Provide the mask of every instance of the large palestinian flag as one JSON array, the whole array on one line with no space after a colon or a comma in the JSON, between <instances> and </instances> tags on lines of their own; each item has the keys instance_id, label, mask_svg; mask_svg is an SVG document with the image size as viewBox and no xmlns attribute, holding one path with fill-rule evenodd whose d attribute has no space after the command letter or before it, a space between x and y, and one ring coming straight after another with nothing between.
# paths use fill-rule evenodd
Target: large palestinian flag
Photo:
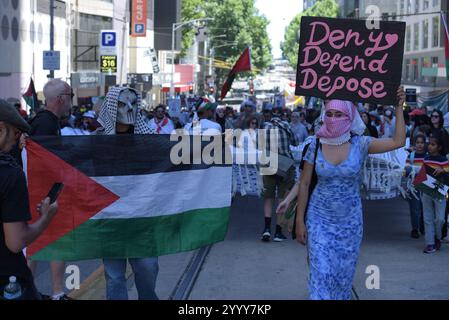
<instances>
[{"instance_id":1,"label":"large palestinian flag","mask_svg":"<svg viewBox=\"0 0 449 320\"><path fill-rule=\"evenodd\" d=\"M445 199L447 193L449 189L449 180L447 176L449 174L434 175L434 168L427 165L423 165L420 170L413 183L416 189L419 190L433 198L441 200Z\"/></svg>"},{"instance_id":2,"label":"large palestinian flag","mask_svg":"<svg viewBox=\"0 0 449 320\"><path fill-rule=\"evenodd\" d=\"M66 184L59 198L59 211L45 233L27 249L27 255L36 260L60 260L69 261L100 258L119 258L156 256L195 249L224 239L228 226L231 198L232 170L230 166L206 165L196 157L194 164L173 164L170 158L171 149L178 142L171 142L169 135L117 135L112 136L37 137L27 143L25 169L27 173L30 202L33 212L33 219L37 217L36 206L56 181ZM199 150L205 150L204 142Z\"/></svg>"}]
</instances>

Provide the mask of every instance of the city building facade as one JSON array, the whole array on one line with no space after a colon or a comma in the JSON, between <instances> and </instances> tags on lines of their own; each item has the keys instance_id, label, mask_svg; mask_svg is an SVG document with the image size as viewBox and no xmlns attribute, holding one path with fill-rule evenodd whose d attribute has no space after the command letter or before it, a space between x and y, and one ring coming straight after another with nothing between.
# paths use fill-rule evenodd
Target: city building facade
<instances>
[{"instance_id":1,"label":"city building facade","mask_svg":"<svg viewBox=\"0 0 449 320\"><path fill-rule=\"evenodd\" d=\"M75 94L74 105L93 104L92 98L104 95L110 85L124 84L137 79L141 82L132 84L138 89L142 90L148 103L157 103L158 95L153 92L152 75L159 72L154 27L155 0L147 0L147 30L144 36L130 37L130 0L54 0L54 50L60 53L59 70L54 70L54 78L59 78L71 84ZM39 100L43 100L43 88L50 76L50 70L44 70L44 51L50 51L50 0L2 0L0 4L0 39L2 46L0 57L0 98L15 97L20 98L27 89L32 77ZM116 72L100 73L100 35L102 30L112 30L116 32ZM24 109L26 103L22 100Z\"/></svg>"}]
</instances>

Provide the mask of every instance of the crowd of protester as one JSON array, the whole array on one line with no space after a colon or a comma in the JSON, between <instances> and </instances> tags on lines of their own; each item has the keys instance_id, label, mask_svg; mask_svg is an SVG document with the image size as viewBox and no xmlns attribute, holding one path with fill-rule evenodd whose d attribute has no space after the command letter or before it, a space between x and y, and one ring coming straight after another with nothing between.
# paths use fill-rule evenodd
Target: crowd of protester
<instances>
[{"instance_id":1,"label":"crowd of protester","mask_svg":"<svg viewBox=\"0 0 449 320\"><path fill-rule=\"evenodd\" d=\"M114 113L114 117L120 118L120 107L126 108L126 101L117 100L113 108L106 99L100 111L88 106L72 106L73 92L68 84L59 80L52 80L44 87L45 107L27 113L19 99L11 98L2 101L2 107L10 116L0 120L0 124L10 121L18 133L25 132L32 136L51 136L132 133L143 134L170 134L176 129L182 129L189 134L222 134L229 130L241 130L239 146L251 144L258 149L258 129L279 130L278 153L280 157L293 158L290 147L297 146L316 134L322 122L320 103L314 107L301 106L281 107L268 103L258 106L257 101L249 99L243 102L238 111L229 106L219 104L198 97L192 105L184 107L176 117L171 116L167 105L160 104L149 110L132 107L126 112L137 112L135 123L113 124L107 125L105 112ZM405 107L404 114L407 136L409 140L407 166L408 172L412 171L416 174L424 164L431 166L437 175L449 175L449 113L445 114L431 107L415 108ZM413 190L407 190L410 213L412 238L425 237L425 253L433 253L441 249L441 242L447 242L447 227L448 210L447 201L438 201ZM18 264L23 271L23 281L29 290L31 297L38 296L31 277L36 269L36 262L29 262L28 268L24 265L21 250L40 234L47 227L57 210L57 205L51 206L46 198L40 205L45 219L31 231L21 231L32 233L27 241L11 247L11 235L1 235L0 256L12 262L0 264L0 285L6 282L6 274ZM279 175L264 176L264 211L265 227L261 237L263 241L271 241L271 223L272 209L276 198L284 199L295 183L295 173L291 168ZM393 107L376 105L359 105L358 111L366 127L364 135L376 138L392 138L395 133L396 120ZM132 260L133 268L147 274L142 281L154 284L151 290L139 292L144 298L157 299L154 290L158 267L157 259L144 258ZM120 278L125 259L118 267L117 261L105 261L109 299L127 299L122 285L114 282L116 277ZM62 284L64 271L64 262L54 261L51 265L53 292L49 299L67 300ZM21 165L20 149L24 146L22 139L13 145L3 146L0 156L0 164L13 161L4 154L9 153ZM1 211L1 223L18 223L23 227L30 218L27 200L16 217L4 216ZM282 241L288 239L283 233L283 221L277 221L273 241ZM7 174L23 177L16 170ZM27 187L20 185L18 192ZM114 131L106 133L112 126ZM16 113L11 116L11 109Z\"/></svg>"}]
</instances>

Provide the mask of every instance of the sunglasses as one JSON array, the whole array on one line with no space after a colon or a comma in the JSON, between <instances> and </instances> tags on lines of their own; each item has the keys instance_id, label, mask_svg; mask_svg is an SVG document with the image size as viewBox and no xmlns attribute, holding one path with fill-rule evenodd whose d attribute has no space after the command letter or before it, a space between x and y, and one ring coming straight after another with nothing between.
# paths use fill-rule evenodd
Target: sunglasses
<instances>
[{"instance_id":1,"label":"sunglasses","mask_svg":"<svg viewBox=\"0 0 449 320\"><path fill-rule=\"evenodd\" d=\"M439 115L433 115L430 117L435 118L439 118Z\"/></svg>"},{"instance_id":2,"label":"sunglasses","mask_svg":"<svg viewBox=\"0 0 449 320\"><path fill-rule=\"evenodd\" d=\"M72 99L73 99L75 95L74 94L73 92L69 93L64 93L59 95L62 96L70 96L71 98Z\"/></svg>"}]
</instances>

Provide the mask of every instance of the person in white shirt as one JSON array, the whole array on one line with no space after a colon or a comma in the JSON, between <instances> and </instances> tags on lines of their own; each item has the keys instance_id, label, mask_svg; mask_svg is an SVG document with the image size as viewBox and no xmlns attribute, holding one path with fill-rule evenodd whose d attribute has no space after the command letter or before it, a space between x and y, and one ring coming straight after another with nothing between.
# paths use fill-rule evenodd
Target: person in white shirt
<instances>
[{"instance_id":1,"label":"person in white shirt","mask_svg":"<svg viewBox=\"0 0 449 320\"><path fill-rule=\"evenodd\" d=\"M384 115L384 136L383 134L382 138L390 138L394 136L396 122L396 118L394 117L392 109L389 108L385 110Z\"/></svg>"},{"instance_id":2,"label":"person in white shirt","mask_svg":"<svg viewBox=\"0 0 449 320\"><path fill-rule=\"evenodd\" d=\"M246 149L247 152L250 151L254 152L257 148L258 144L257 145L258 136L259 120L256 116L252 116L247 119L245 124L245 128L240 136L238 144L239 147Z\"/></svg>"},{"instance_id":3,"label":"person in white shirt","mask_svg":"<svg viewBox=\"0 0 449 320\"><path fill-rule=\"evenodd\" d=\"M197 113L197 117L194 116L193 122L187 124L183 129L189 134L214 135L222 135L222 129L220 125L216 122L209 119L213 119L215 111L218 105L216 103L212 103L208 102L206 103L202 102L198 107Z\"/></svg>"},{"instance_id":4,"label":"person in white shirt","mask_svg":"<svg viewBox=\"0 0 449 320\"><path fill-rule=\"evenodd\" d=\"M91 115L86 115L87 113L88 112L84 113L82 117L79 116L75 118L74 125L73 127L69 125L68 121L65 126L61 129L61 135L64 136L72 136L89 135L92 133L84 127L84 118L89 117L90 119ZM65 119L64 118L63 123L68 120L69 119ZM94 118L95 120L95 115Z\"/></svg>"},{"instance_id":5,"label":"person in white shirt","mask_svg":"<svg viewBox=\"0 0 449 320\"><path fill-rule=\"evenodd\" d=\"M170 134L176 129L172 120L166 116L166 106L165 106L161 104L155 108L155 114L154 118L150 120L149 125L151 131L157 134Z\"/></svg>"}]
</instances>

